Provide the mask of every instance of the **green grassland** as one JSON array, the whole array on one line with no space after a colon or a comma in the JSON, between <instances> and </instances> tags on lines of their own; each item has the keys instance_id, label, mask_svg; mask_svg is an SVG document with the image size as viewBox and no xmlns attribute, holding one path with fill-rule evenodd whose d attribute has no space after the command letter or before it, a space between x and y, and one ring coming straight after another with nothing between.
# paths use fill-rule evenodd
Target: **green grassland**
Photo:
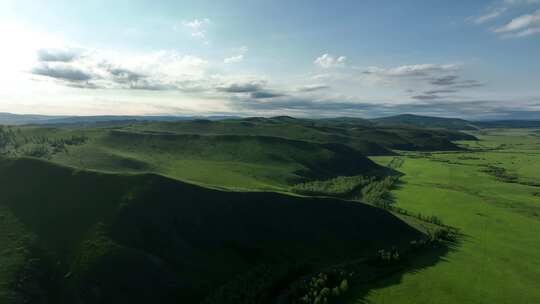
<instances>
[{"instance_id":1,"label":"green grassland","mask_svg":"<svg viewBox=\"0 0 540 304\"><path fill-rule=\"evenodd\" d=\"M409 153L404 159L404 163L398 170L404 174L400 187L392 192L397 206L413 212L437 215L445 223L459 228L463 235L459 246L444 257L442 261L430 267L388 278L379 282L354 287L354 292L350 294L349 303L534 303L540 302L540 232L540 153L540 139L533 130L498 129L474 132L481 142L462 142L473 150L469 152L435 153ZM376 161L383 165L388 163L392 158L377 156ZM505 170L488 170L494 166Z\"/></svg>"}]
</instances>

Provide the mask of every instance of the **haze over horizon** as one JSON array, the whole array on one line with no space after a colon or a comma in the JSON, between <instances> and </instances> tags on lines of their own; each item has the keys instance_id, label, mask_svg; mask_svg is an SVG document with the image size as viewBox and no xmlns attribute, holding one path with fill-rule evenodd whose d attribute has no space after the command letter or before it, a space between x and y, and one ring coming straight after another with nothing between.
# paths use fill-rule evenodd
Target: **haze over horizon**
<instances>
[{"instance_id":1,"label":"haze over horizon","mask_svg":"<svg viewBox=\"0 0 540 304\"><path fill-rule=\"evenodd\" d=\"M336 3L321 1L195 1L72 1L61 0L36 2L7 0L0 2L0 33L4 43L0 51L0 82L0 112L58 115L223 115L264 116L287 115L302 117L354 116L368 118L405 113L473 119L500 118L540 118L540 60L536 54L540 54L540 0L452 1L340 1Z\"/></svg>"}]
</instances>

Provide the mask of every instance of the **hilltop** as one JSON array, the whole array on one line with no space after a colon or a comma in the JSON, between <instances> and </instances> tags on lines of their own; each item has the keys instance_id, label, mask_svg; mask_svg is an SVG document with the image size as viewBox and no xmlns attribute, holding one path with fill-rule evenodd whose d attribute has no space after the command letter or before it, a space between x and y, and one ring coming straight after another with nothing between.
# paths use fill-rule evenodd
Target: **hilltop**
<instances>
[{"instance_id":1,"label":"hilltop","mask_svg":"<svg viewBox=\"0 0 540 304\"><path fill-rule=\"evenodd\" d=\"M404 125L421 127L430 128L436 128L454 130L476 130L479 128L472 123L466 120L455 118L434 117L428 116L424 116L409 114L403 114L392 116L379 118L370 120L378 124L387 125Z\"/></svg>"}]
</instances>

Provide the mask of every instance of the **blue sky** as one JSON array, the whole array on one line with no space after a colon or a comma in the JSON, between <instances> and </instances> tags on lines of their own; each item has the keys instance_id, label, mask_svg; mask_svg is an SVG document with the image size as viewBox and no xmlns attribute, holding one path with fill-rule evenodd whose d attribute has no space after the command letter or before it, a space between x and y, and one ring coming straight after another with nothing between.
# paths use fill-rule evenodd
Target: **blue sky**
<instances>
[{"instance_id":1,"label":"blue sky","mask_svg":"<svg viewBox=\"0 0 540 304\"><path fill-rule=\"evenodd\" d=\"M0 36L4 41L0 50L0 79L4 88L0 93L0 112L90 115L98 114L183 115L234 114L238 115L353 116L368 117L406 113L475 118L534 116L540 113L540 59L540 0L454 1L328 1L307 0L287 1L97 1L51 1L5 0L0 2Z\"/></svg>"}]
</instances>

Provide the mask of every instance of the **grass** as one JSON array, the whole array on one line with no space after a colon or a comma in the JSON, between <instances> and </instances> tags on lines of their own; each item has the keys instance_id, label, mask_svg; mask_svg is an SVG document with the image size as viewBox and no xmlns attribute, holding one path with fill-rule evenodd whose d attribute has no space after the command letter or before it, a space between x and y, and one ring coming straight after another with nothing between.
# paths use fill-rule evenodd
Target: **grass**
<instances>
[{"instance_id":1,"label":"grass","mask_svg":"<svg viewBox=\"0 0 540 304\"><path fill-rule=\"evenodd\" d=\"M540 301L540 291L537 287L540 280L540 197L536 196L540 187L527 185L540 180L540 156L538 150L540 139L531 135L531 130L485 130L475 135L483 140L477 143L467 143L473 148L478 148L475 152L439 153L427 154L413 153L404 158L404 163L398 170L405 174L400 187L393 192L397 206L413 212L436 215L446 224L459 228L464 235L458 248L445 256L442 262L414 272L402 273L370 285L358 286L349 298L348 303L395 303L396 299L401 303L535 303ZM489 165L495 165L506 169L517 177L518 182L504 182L484 170ZM383 157L374 159L381 164L388 164L392 158Z\"/></svg>"},{"instance_id":2,"label":"grass","mask_svg":"<svg viewBox=\"0 0 540 304\"><path fill-rule=\"evenodd\" d=\"M127 131L105 131L101 133L84 145L74 147L67 153L59 153L52 156L52 161L76 167L112 172L154 172L181 180L219 187L225 187L233 189L286 190L289 185L309 179L323 179L343 175L369 174L380 168L360 153L346 146L314 143L272 137L258 136L217 135L150 134Z\"/></svg>"}]
</instances>

